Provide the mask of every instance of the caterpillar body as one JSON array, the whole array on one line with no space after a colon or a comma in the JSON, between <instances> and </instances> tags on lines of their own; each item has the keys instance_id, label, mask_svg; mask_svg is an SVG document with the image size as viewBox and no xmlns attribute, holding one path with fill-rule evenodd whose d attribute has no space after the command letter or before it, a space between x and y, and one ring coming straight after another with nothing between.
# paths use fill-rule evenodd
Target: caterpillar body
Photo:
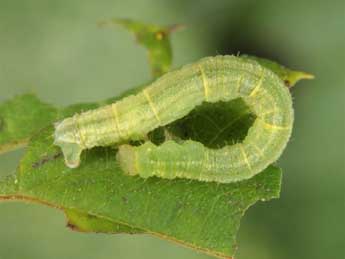
<instances>
[{"instance_id":1,"label":"caterpillar body","mask_svg":"<svg viewBox=\"0 0 345 259\"><path fill-rule=\"evenodd\" d=\"M249 178L263 170L270 164L278 159L285 147L291 134L293 122L292 100L288 89L277 75L253 60L232 56L218 56L205 58L164 75L135 95L128 96L110 105L106 106L70 117L55 125L55 144L62 148L67 166L76 168L80 162L80 155L83 149L88 149L97 146L105 146L119 143L117 158L124 172L143 177L157 176L170 179L178 177L206 181L213 181L225 183L237 181ZM139 146L132 146L127 143L131 140L137 140L144 139L149 132L157 128L168 124L185 116L197 106L205 102L213 103L221 101L227 102L241 97L256 116L255 120L244 140L240 143L223 147L219 149L211 149L196 141L188 140L180 143L170 140L158 146L149 141Z\"/></svg>"}]
</instances>

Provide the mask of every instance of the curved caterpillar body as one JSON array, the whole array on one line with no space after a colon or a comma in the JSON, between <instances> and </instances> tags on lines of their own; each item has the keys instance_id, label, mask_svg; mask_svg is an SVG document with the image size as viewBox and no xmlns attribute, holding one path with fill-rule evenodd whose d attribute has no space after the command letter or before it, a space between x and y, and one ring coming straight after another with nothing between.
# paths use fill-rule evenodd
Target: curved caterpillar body
<instances>
[{"instance_id":1,"label":"curved caterpillar body","mask_svg":"<svg viewBox=\"0 0 345 259\"><path fill-rule=\"evenodd\" d=\"M122 169L131 175L139 175L143 177L157 176L165 178L181 177L203 181L231 182L249 178L258 173L279 158L289 139L293 123L292 99L288 89L277 75L255 62L240 57L230 56L218 56L204 58L193 64L187 65L177 70L167 73L140 92L107 106L68 118L56 125L55 136L55 144L62 148L66 163L70 167L75 167L79 165L79 159L81 151L96 146L104 146L116 143L125 143L131 140L143 139L146 134L159 126L163 126L183 117L203 102L211 102L228 101L238 98L242 98L256 116L255 120L243 142L217 149L211 149L198 142L190 140L179 143L172 141L167 141L158 146L149 141L140 146L120 145L117 157Z\"/></svg>"}]
</instances>

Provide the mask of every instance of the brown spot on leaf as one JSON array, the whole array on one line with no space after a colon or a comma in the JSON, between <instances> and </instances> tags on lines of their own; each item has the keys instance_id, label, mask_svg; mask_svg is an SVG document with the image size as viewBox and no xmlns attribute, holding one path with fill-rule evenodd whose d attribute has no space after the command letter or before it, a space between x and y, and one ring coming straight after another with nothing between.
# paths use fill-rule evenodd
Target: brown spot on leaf
<instances>
[{"instance_id":1,"label":"brown spot on leaf","mask_svg":"<svg viewBox=\"0 0 345 259\"><path fill-rule=\"evenodd\" d=\"M128 201L127 197L123 196L121 197L123 202L126 204L128 203Z\"/></svg>"},{"instance_id":2,"label":"brown spot on leaf","mask_svg":"<svg viewBox=\"0 0 345 259\"><path fill-rule=\"evenodd\" d=\"M42 166L46 163L50 161L52 161L57 159L62 156L62 152L58 152L54 154L49 156L45 156L43 157L39 160L32 164L32 168L35 168L36 169Z\"/></svg>"},{"instance_id":3,"label":"brown spot on leaf","mask_svg":"<svg viewBox=\"0 0 345 259\"><path fill-rule=\"evenodd\" d=\"M79 228L74 224L70 222L67 222L67 225L65 225L73 231L79 232L83 232L79 229L81 228Z\"/></svg>"},{"instance_id":4,"label":"brown spot on leaf","mask_svg":"<svg viewBox=\"0 0 345 259\"><path fill-rule=\"evenodd\" d=\"M291 85L291 82L289 80L285 79L284 82L284 84L288 87L292 86Z\"/></svg>"},{"instance_id":5,"label":"brown spot on leaf","mask_svg":"<svg viewBox=\"0 0 345 259\"><path fill-rule=\"evenodd\" d=\"M157 33L156 31L155 37L156 35L156 39L160 41L161 40L162 40L166 37L166 33L163 31L158 31Z\"/></svg>"}]
</instances>

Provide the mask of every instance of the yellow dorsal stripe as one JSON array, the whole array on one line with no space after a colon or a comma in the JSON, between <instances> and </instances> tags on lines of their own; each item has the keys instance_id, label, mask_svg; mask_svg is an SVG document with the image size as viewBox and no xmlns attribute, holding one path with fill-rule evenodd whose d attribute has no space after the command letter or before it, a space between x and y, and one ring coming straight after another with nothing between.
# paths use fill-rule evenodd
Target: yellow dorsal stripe
<instances>
[{"instance_id":1,"label":"yellow dorsal stripe","mask_svg":"<svg viewBox=\"0 0 345 259\"><path fill-rule=\"evenodd\" d=\"M258 93L261 88L263 81L264 75L263 71L262 74L259 80L259 81L253 90L250 94L249 97L253 97Z\"/></svg>"},{"instance_id":2,"label":"yellow dorsal stripe","mask_svg":"<svg viewBox=\"0 0 345 259\"><path fill-rule=\"evenodd\" d=\"M273 113L277 113L278 111L274 109L270 110L266 111L267 112L260 113L260 117L263 117L269 114Z\"/></svg>"},{"instance_id":3,"label":"yellow dorsal stripe","mask_svg":"<svg viewBox=\"0 0 345 259\"><path fill-rule=\"evenodd\" d=\"M243 147L243 144L240 144L239 146L243 157L246 164L250 171L252 171L252 169L248 159L248 157Z\"/></svg>"},{"instance_id":4,"label":"yellow dorsal stripe","mask_svg":"<svg viewBox=\"0 0 345 259\"><path fill-rule=\"evenodd\" d=\"M122 138L122 136L119 125L119 121L118 116L119 118L116 105L117 104L116 102L111 105L111 109L113 116L113 120L114 118L116 128L120 139Z\"/></svg>"},{"instance_id":5,"label":"yellow dorsal stripe","mask_svg":"<svg viewBox=\"0 0 345 259\"><path fill-rule=\"evenodd\" d=\"M199 65L199 68L201 73L203 84L204 91L205 101L207 101L208 100L209 92L208 84L205 73L201 65Z\"/></svg>"},{"instance_id":6,"label":"yellow dorsal stripe","mask_svg":"<svg viewBox=\"0 0 345 259\"><path fill-rule=\"evenodd\" d=\"M243 77L241 74L238 79L236 89L236 93L240 94L239 93L240 89L243 78Z\"/></svg>"},{"instance_id":7,"label":"yellow dorsal stripe","mask_svg":"<svg viewBox=\"0 0 345 259\"><path fill-rule=\"evenodd\" d=\"M81 126L80 128L79 123L77 117L78 116L80 115L76 114L72 117L74 125L77 129L77 130L79 137L80 143L79 143L81 147L85 148L86 147L85 143L85 139L81 130ZM77 140L77 137L74 133L74 136Z\"/></svg>"},{"instance_id":8,"label":"yellow dorsal stripe","mask_svg":"<svg viewBox=\"0 0 345 259\"><path fill-rule=\"evenodd\" d=\"M147 89L144 89L143 91L145 98L146 96L147 102L148 102L150 106L152 111L153 111L155 117L159 123L160 125L161 123L161 121L158 115L158 112L155 107L148 92L147 93Z\"/></svg>"},{"instance_id":9,"label":"yellow dorsal stripe","mask_svg":"<svg viewBox=\"0 0 345 259\"><path fill-rule=\"evenodd\" d=\"M286 126L281 126L268 123L262 120L261 121L263 125L266 129L275 130L288 130L291 128Z\"/></svg>"},{"instance_id":10,"label":"yellow dorsal stripe","mask_svg":"<svg viewBox=\"0 0 345 259\"><path fill-rule=\"evenodd\" d=\"M251 145L253 146L255 150L259 153L261 157L263 156L263 152L256 144L252 143Z\"/></svg>"}]
</instances>

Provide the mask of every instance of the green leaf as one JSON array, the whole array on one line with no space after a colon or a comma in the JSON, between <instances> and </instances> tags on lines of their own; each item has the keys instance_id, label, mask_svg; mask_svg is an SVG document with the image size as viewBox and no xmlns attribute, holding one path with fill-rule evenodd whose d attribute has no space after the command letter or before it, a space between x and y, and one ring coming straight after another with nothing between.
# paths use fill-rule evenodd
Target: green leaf
<instances>
[{"instance_id":1,"label":"green leaf","mask_svg":"<svg viewBox=\"0 0 345 259\"><path fill-rule=\"evenodd\" d=\"M116 149L108 148L96 148L83 153L81 166L76 169L70 169L65 166L60 149L53 145L53 127L49 126L34 137L27 149L18 169L15 187L7 188L5 184L0 184L0 199L22 199L39 202L62 209L66 212L70 222L77 229L84 231L104 232L113 233L119 232L136 233L146 232L167 239L172 240L201 251L224 258L232 256L235 250L235 236L239 226L240 220L246 209L257 201L278 197L280 188L281 174L279 169L271 166L255 177L246 181L230 184L209 183L179 179L174 181L155 178L145 180L139 177L131 177L122 172L115 158ZM195 123L206 123L209 119L209 115L217 121L223 121L212 129L214 134L219 136L215 143L221 145L223 140L239 140L245 131L242 126L247 124L251 117L247 109L240 100L214 107L208 106L197 110L189 116L169 126L170 133L177 137L184 138L179 132L183 132ZM95 106L91 104L84 105L76 105L60 112L67 115ZM227 110L225 120L216 120L216 114L223 114L224 110ZM209 137L210 132L204 135L199 135L200 142ZM237 128L238 134L226 134ZM192 129L193 135L203 131ZM236 118L241 124L231 123ZM10 187L15 184L12 178Z\"/></svg>"},{"instance_id":2,"label":"green leaf","mask_svg":"<svg viewBox=\"0 0 345 259\"><path fill-rule=\"evenodd\" d=\"M32 94L27 94L18 96L0 105L0 154L6 152L7 152L26 145L30 137L41 128L53 122L57 115L57 110L52 106L41 102L37 97Z\"/></svg>"},{"instance_id":3,"label":"green leaf","mask_svg":"<svg viewBox=\"0 0 345 259\"><path fill-rule=\"evenodd\" d=\"M282 65L281 65L274 61L269 60L264 58L260 58L255 56L243 55L241 55L241 57L257 61L258 63L274 72L275 73L283 80L287 87L291 88L292 87L299 81L305 79L314 79L314 75L307 73L302 71L292 70Z\"/></svg>"},{"instance_id":4,"label":"green leaf","mask_svg":"<svg viewBox=\"0 0 345 259\"><path fill-rule=\"evenodd\" d=\"M165 73L169 71L172 63L172 53L170 39L170 34L183 26L179 25L161 26L150 24L146 24L139 22L134 21L127 19L113 19L110 21L104 21L99 24L102 26L113 24L120 25L132 32L133 32L136 38L137 42L141 44L147 48L148 52L148 57L152 72L153 77L158 77Z\"/></svg>"}]
</instances>

